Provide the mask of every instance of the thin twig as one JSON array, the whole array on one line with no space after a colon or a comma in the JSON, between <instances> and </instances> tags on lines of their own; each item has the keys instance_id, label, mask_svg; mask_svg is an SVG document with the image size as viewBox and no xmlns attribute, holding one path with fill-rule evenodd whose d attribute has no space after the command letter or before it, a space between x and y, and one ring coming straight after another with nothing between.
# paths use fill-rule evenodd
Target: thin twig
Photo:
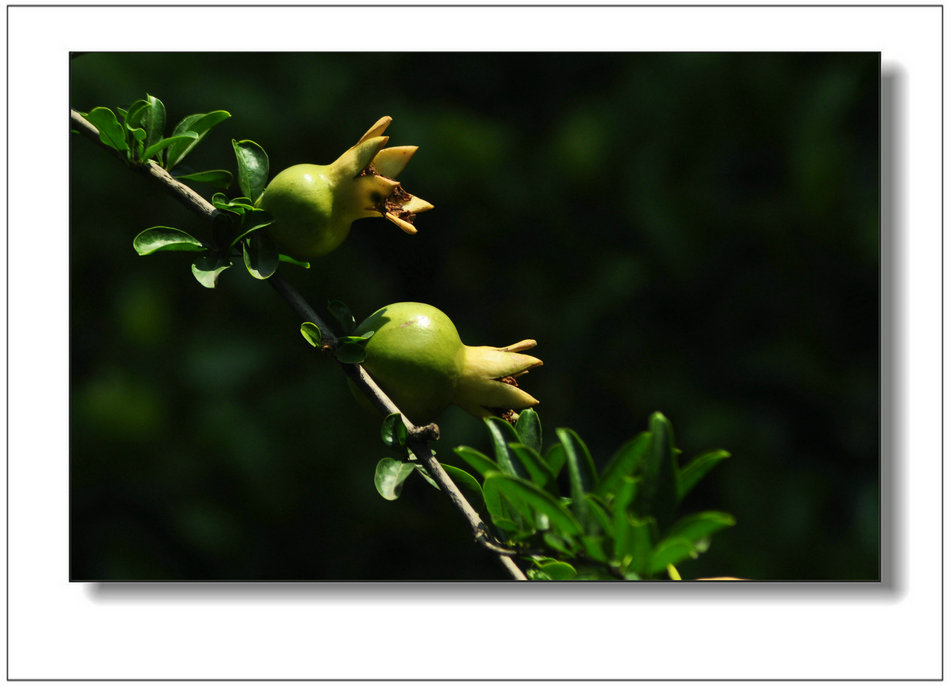
<instances>
[{"instance_id":1,"label":"thin twig","mask_svg":"<svg viewBox=\"0 0 950 686\"><path fill-rule=\"evenodd\" d=\"M428 441L440 438L437 424L415 426L376 383L361 365L340 363L343 370L380 411L385 414L399 413L409 432L409 447L450 500L469 523L478 543L498 556L500 562L515 580L526 580L525 575L510 557L519 553L501 546L491 534L487 526L442 467L429 447ZM204 218L212 221L218 212L210 203L188 186L176 180L158 164L150 161L132 166L149 175L189 209ZM331 349L337 344L337 337L326 323L293 286L276 273L268 279L276 291L287 301L300 321L310 321L320 328L324 344ZM70 110L71 125L87 137L111 151L100 139L98 129L84 118L75 109Z\"/></svg>"}]
</instances>

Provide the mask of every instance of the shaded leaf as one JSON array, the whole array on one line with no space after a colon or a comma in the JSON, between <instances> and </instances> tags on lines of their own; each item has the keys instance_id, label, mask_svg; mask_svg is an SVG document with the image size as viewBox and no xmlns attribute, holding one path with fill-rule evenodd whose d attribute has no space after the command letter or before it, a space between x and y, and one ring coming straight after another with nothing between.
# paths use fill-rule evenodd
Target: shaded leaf
<instances>
[{"instance_id":1,"label":"shaded leaf","mask_svg":"<svg viewBox=\"0 0 950 686\"><path fill-rule=\"evenodd\" d=\"M567 538L579 535L582 531L580 524L554 497L531 483L519 478L497 472L486 475L483 487L487 502L489 492L499 492L524 516L531 517L534 511L545 514L557 533Z\"/></svg>"},{"instance_id":2,"label":"shaded leaf","mask_svg":"<svg viewBox=\"0 0 950 686\"><path fill-rule=\"evenodd\" d=\"M214 288L221 273L232 266L231 261L224 256L217 253L205 252L195 258L192 264L192 272L198 282L207 288Z\"/></svg>"},{"instance_id":3,"label":"shaded leaf","mask_svg":"<svg viewBox=\"0 0 950 686\"><path fill-rule=\"evenodd\" d=\"M556 495L556 489L555 476L547 465L536 451L526 445L519 443L510 443L508 446L510 452L514 454L515 459L525 468L531 481L540 487L547 489L551 487L555 488L554 495Z\"/></svg>"},{"instance_id":4,"label":"shaded leaf","mask_svg":"<svg viewBox=\"0 0 950 686\"><path fill-rule=\"evenodd\" d=\"M595 472L590 454L586 446L577 434L573 430L566 428L557 428L556 434L564 448L571 492L572 508L575 514L583 525L588 525L588 513L587 502L583 495L593 490L595 483Z\"/></svg>"},{"instance_id":5,"label":"shaded leaf","mask_svg":"<svg viewBox=\"0 0 950 686\"><path fill-rule=\"evenodd\" d=\"M649 447L651 436L648 432L642 432L633 439L625 443L611 459L603 471L595 492L602 497L612 494L619 488L624 478L633 476L637 468L641 463Z\"/></svg>"},{"instance_id":6,"label":"shaded leaf","mask_svg":"<svg viewBox=\"0 0 950 686\"><path fill-rule=\"evenodd\" d=\"M661 413L657 412L650 416L651 443L645 457L643 477L637 496L636 508L638 512L654 516L661 531L665 531L671 523L678 500L677 471L672 429L668 421Z\"/></svg>"},{"instance_id":7,"label":"shaded leaf","mask_svg":"<svg viewBox=\"0 0 950 686\"><path fill-rule=\"evenodd\" d=\"M545 455L545 460L555 477L557 477L566 461L566 453L562 444L560 443L556 443L549 449Z\"/></svg>"},{"instance_id":8,"label":"shaded leaf","mask_svg":"<svg viewBox=\"0 0 950 686\"><path fill-rule=\"evenodd\" d=\"M483 476L494 471L501 471L499 466L487 456L475 449L465 446L457 446L452 450L470 466Z\"/></svg>"},{"instance_id":9,"label":"shaded leaf","mask_svg":"<svg viewBox=\"0 0 950 686\"><path fill-rule=\"evenodd\" d=\"M455 484L462 490L475 497L468 498L472 505L477 509L482 505L481 509L485 509L482 489L476 478L464 470L449 464L442 464L443 468Z\"/></svg>"},{"instance_id":10,"label":"shaded leaf","mask_svg":"<svg viewBox=\"0 0 950 686\"><path fill-rule=\"evenodd\" d=\"M208 247L203 242L184 231L172 227L158 226L144 230L133 239L133 247L138 254L143 256L162 251L184 251L188 252L205 251Z\"/></svg>"},{"instance_id":11,"label":"shaded leaf","mask_svg":"<svg viewBox=\"0 0 950 686\"><path fill-rule=\"evenodd\" d=\"M336 358L341 362L348 364L361 364L365 358L367 343L374 332L370 331L362 336L346 336L338 339L338 344L334 352Z\"/></svg>"},{"instance_id":12,"label":"shaded leaf","mask_svg":"<svg viewBox=\"0 0 950 686\"><path fill-rule=\"evenodd\" d=\"M730 453L724 450L714 450L702 454L698 456L688 464L680 470L679 489L679 498L681 499L685 497L707 473L723 460L730 457Z\"/></svg>"},{"instance_id":13,"label":"shaded leaf","mask_svg":"<svg viewBox=\"0 0 950 686\"><path fill-rule=\"evenodd\" d=\"M231 116L228 112L220 110L204 114L195 114L185 117L175 128L173 135L178 135L189 131L197 134L197 138L190 141L182 141L169 147L166 154L166 169L171 170L185 158L213 127Z\"/></svg>"},{"instance_id":14,"label":"shaded leaf","mask_svg":"<svg viewBox=\"0 0 950 686\"><path fill-rule=\"evenodd\" d=\"M185 133L162 139L153 144L144 151L143 156L143 160L152 159L161 151L170 146L182 144L188 141L192 141L197 140L197 135L193 132L187 132Z\"/></svg>"},{"instance_id":15,"label":"shaded leaf","mask_svg":"<svg viewBox=\"0 0 950 686\"><path fill-rule=\"evenodd\" d=\"M408 430L399 413L393 413L386 416L382 421L380 430L382 442L388 447L401 446L405 446L408 439Z\"/></svg>"},{"instance_id":16,"label":"shaded leaf","mask_svg":"<svg viewBox=\"0 0 950 686\"><path fill-rule=\"evenodd\" d=\"M182 181L189 181L199 183L206 183L216 188L225 189L229 187L232 181L232 173L226 170L216 169L179 175L175 174L175 178Z\"/></svg>"},{"instance_id":17,"label":"shaded leaf","mask_svg":"<svg viewBox=\"0 0 950 686\"><path fill-rule=\"evenodd\" d=\"M377 464L374 476L374 484L379 494L386 500L396 500L401 493L405 481L415 468L412 464L386 457L380 460Z\"/></svg>"},{"instance_id":18,"label":"shaded leaf","mask_svg":"<svg viewBox=\"0 0 950 686\"><path fill-rule=\"evenodd\" d=\"M238 173L238 183L242 193L251 199L252 203L256 203L265 188L269 171L269 161L266 153L260 145L250 140L237 141L232 139L232 145L236 156Z\"/></svg>"},{"instance_id":19,"label":"shaded leaf","mask_svg":"<svg viewBox=\"0 0 950 686\"><path fill-rule=\"evenodd\" d=\"M496 461L503 472L526 479L530 479L529 473L508 447L508 443L519 443L519 438L513 427L506 421L497 417L488 417L483 420L489 431Z\"/></svg>"},{"instance_id":20,"label":"shaded leaf","mask_svg":"<svg viewBox=\"0 0 950 686\"><path fill-rule=\"evenodd\" d=\"M529 408L524 410L520 413L516 422L515 428L520 438L520 442L540 454L542 446L542 433L539 415L535 410Z\"/></svg>"},{"instance_id":21,"label":"shaded leaf","mask_svg":"<svg viewBox=\"0 0 950 686\"><path fill-rule=\"evenodd\" d=\"M305 269L309 269L311 265L306 261L299 260L290 256L280 253L279 256L279 260Z\"/></svg>"},{"instance_id":22,"label":"shaded leaf","mask_svg":"<svg viewBox=\"0 0 950 686\"><path fill-rule=\"evenodd\" d=\"M349 335L356 327L356 320L349 307L341 301L337 300L329 300L327 307L329 312L339 324L343 333Z\"/></svg>"},{"instance_id":23,"label":"shaded leaf","mask_svg":"<svg viewBox=\"0 0 950 686\"><path fill-rule=\"evenodd\" d=\"M248 273L255 278L263 280L271 277L277 270L279 262L277 248L269 236L261 233L253 233L243 241L243 250L244 262Z\"/></svg>"}]
</instances>

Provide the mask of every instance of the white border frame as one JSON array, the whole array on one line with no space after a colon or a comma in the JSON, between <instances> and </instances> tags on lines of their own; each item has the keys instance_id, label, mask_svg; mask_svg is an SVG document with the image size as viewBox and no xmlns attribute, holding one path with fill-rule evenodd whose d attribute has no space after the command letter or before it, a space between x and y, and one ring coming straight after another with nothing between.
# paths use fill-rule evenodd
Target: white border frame
<instances>
[{"instance_id":1,"label":"white border frame","mask_svg":"<svg viewBox=\"0 0 950 686\"><path fill-rule=\"evenodd\" d=\"M942 8L938 6L566 7L170 7L40 7L8 6L8 247L8 433L8 677L14 679L522 679L938 679L943 675L942 498L942 249ZM885 315L890 302L894 331L885 331L885 428L885 522L885 580L879 584L634 584L618 585L414 584L70 584L67 580L67 293L67 52L87 50L143 50L241 50L234 37L250 26L261 49L518 51L880 51L896 99L884 108L895 120L885 172L885 248ZM519 626L516 645L504 645L492 636L509 620ZM41 270L28 258L40 239L48 268ZM370 30L390 25L411 26L414 34ZM353 34L373 39L348 43Z\"/></svg>"}]
</instances>

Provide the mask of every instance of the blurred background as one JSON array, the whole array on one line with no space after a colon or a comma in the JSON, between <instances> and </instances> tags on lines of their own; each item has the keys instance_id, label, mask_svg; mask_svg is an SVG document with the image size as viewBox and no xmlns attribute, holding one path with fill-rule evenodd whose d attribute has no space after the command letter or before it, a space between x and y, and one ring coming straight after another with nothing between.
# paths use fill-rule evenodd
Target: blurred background
<instances>
[{"instance_id":1,"label":"blurred background","mask_svg":"<svg viewBox=\"0 0 950 686\"><path fill-rule=\"evenodd\" d=\"M268 152L272 174L295 163L330 163L383 114L393 115L390 144L421 146L400 181L437 208L417 218L418 235L409 237L384 220L360 220L343 246L305 271L285 264L281 272L321 311L330 298L346 301L359 320L391 301L418 300L449 313L468 345L505 345L531 336L544 363L521 383L535 398L548 441L560 425L577 429L601 465L658 410L670 418L683 459L717 447L733 453L687 499L683 510L719 509L735 514L737 526L715 536L707 554L680 567L684 577L726 575L775 580L865 580L879 577L879 54L490 54L84 54L72 58L70 106L85 112L96 106L125 107L148 92L165 101L169 132L184 115L224 108L234 116L213 130L187 161L194 169L235 168L230 139L251 138ZM209 291L193 280L187 254L135 255L131 239L146 227L168 224L206 237L208 228L175 201L83 136L70 137L71 578L75 580L218 580L505 579L507 573L473 541L467 523L423 479L409 479L400 501L384 502L372 486L375 463L386 454L378 436L379 421L353 401L340 370L305 344L291 310L273 290L234 267ZM482 424L453 407L441 419L440 456L459 443L489 450Z\"/></svg>"}]
</instances>

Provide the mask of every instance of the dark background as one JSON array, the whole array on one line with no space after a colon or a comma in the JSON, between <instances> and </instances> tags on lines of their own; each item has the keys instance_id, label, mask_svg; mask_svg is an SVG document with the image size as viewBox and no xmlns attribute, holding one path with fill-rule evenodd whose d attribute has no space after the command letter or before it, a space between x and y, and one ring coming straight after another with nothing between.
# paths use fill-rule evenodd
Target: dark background
<instances>
[{"instance_id":1,"label":"dark background","mask_svg":"<svg viewBox=\"0 0 950 686\"><path fill-rule=\"evenodd\" d=\"M685 502L686 510L721 509L735 514L738 526L715 536L709 553L682 566L683 576L734 575L759 579L878 579L879 572L878 268L879 264L879 54L157 54L84 54L72 59L70 105L84 112L97 105L126 107L149 91L166 102L170 127L187 114L225 108L234 116L211 132L187 161L199 169L235 167L229 139L253 138L269 153L272 173L299 162L329 163L385 113L393 116L390 144L421 146L400 181L437 208L417 218L418 234L410 238L384 220L360 220L343 246L305 271L285 265L282 272L320 309L329 297L346 301L360 320L384 304L407 299L432 303L452 316L466 344L504 345L532 336L545 363L522 383L536 398L548 439L559 425L577 429L601 464L658 409L670 417L685 458L716 447L733 453ZM505 579L498 562L474 545L466 522L422 479L410 480L400 501L383 502L372 485L374 465L386 453L378 438L378 421L355 404L338 369L306 346L292 312L273 290L234 267L213 291L197 285L184 254L137 257L131 238L150 225L171 225L205 236L201 221L85 137L70 137L71 577L75 580L182 579ZM453 407L441 419L440 455L459 443L489 449L481 424Z\"/></svg>"}]
</instances>

